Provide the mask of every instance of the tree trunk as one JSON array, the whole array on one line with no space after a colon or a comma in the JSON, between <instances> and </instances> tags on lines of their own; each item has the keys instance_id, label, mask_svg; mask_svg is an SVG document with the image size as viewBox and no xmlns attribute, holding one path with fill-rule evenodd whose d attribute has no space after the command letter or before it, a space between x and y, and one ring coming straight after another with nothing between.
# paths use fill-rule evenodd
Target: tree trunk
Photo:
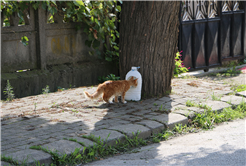
<instances>
[{"instance_id":1,"label":"tree trunk","mask_svg":"<svg viewBox=\"0 0 246 166\"><path fill-rule=\"evenodd\" d=\"M120 29L120 73L121 79L125 79L125 75L130 71L132 66L140 66L139 72L141 73L143 82L142 85L142 97L159 97L171 92L171 79L173 75L175 60L175 55L177 51L179 20L180 1L134 1L136 2L128 1L124 1L122 7Z\"/></svg>"}]
</instances>

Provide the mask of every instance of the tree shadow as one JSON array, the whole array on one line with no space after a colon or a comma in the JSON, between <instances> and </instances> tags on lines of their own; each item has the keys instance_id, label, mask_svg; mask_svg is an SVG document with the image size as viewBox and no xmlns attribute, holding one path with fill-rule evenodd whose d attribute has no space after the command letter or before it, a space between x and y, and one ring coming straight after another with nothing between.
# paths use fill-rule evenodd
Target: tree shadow
<instances>
[{"instance_id":1,"label":"tree shadow","mask_svg":"<svg viewBox=\"0 0 246 166\"><path fill-rule=\"evenodd\" d=\"M21 117L3 120L1 123L2 126L1 131L1 153L7 156L11 156L21 162L28 156L27 162L34 162L38 160L42 163L47 163L51 161L51 156L47 159L42 159L40 154L37 153L38 150L30 149L31 146L41 146L53 150L57 149L59 153L72 153L77 146L83 150L83 146L73 141L83 142L87 146L93 146L96 142L83 137L86 136L93 135L102 139L107 140L109 145L115 145L117 139L118 140L125 141L125 134L131 137L134 133L141 132L140 137L146 138L166 128L169 116L169 110L173 107L172 103L174 99L169 97L147 99L136 102L129 101L127 104L120 103L110 104L106 104L101 101L95 101L87 100L83 98L80 100L67 102L62 102L49 108L43 108L37 109L35 113ZM20 106L13 104L10 106L13 110ZM26 97L19 100L28 100Z\"/></svg>"}]
</instances>

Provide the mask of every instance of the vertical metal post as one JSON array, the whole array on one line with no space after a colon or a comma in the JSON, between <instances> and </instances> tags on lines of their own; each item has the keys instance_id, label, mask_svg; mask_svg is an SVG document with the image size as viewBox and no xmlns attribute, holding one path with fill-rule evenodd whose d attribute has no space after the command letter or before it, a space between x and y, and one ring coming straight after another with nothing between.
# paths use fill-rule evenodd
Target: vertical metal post
<instances>
[{"instance_id":1,"label":"vertical metal post","mask_svg":"<svg viewBox=\"0 0 246 166\"><path fill-rule=\"evenodd\" d=\"M234 20L234 16L233 5L233 1L230 6L231 10L230 19L231 17L230 28L230 38L229 43L230 41L229 45L230 43L230 57L233 58L234 56L234 51L232 50L234 50L232 42L233 42L233 35L234 27L233 29L234 25L233 27Z\"/></svg>"},{"instance_id":2,"label":"vertical metal post","mask_svg":"<svg viewBox=\"0 0 246 166\"><path fill-rule=\"evenodd\" d=\"M246 43L246 20L245 22L246 16L246 1L244 1L243 4L244 12L242 24L242 53L246 58L246 45L245 47Z\"/></svg>"},{"instance_id":3,"label":"vertical metal post","mask_svg":"<svg viewBox=\"0 0 246 166\"><path fill-rule=\"evenodd\" d=\"M3 12L0 12L0 49L1 47L0 52L0 75L2 73L2 69L1 71L2 65L2 60L3 52L2 47L3 49L2 37L2 33L3 23L4 17L3 16Z\"/></svg>"},{"instance_id":4,"label":"vertical metal post","mask_svg":"<svg viewBox=\"0 0 246 166\"><path fill-rule=\"evenodd\" d=\"M218 37L218 53L219 61L220 65L222 65L222 61L221 48L221 35L222 31L221 33L222 20L221 22L222 18L222 8L221 3L223 2L219 1L218 2L218 9L217 9L220 21L219 19Z\"/></svg>"},{"instance_id":5,"label":"vertical metal post","mask_svg":"<svg viewBox=\"0 0 246 166\"><path fill-rule=\"evenodd\" d=\"M194 39L195 39L193 31L194 33L195 29L195 21L196 19L194 5L194 1L192 1L192 10L193 8L192 13L192 22L193 22L192 26L191 41L191 53L192 51L191 55L192 59L192 63L194 70L196 67L195 54Z\"/></svg>"},{"instance_id":6,"label":"vertical metal post","mask_svg":"<svg viewBox=\"0 0 246 166\"><path fill-rule=\"evenodd\" d=\"M182 50L181 46L182 48L181 44L182 40L182 20L181 16L182 8L182 2L181 0L180 5L179 19L180 23L179 28L179 36L178 47L178 51L181 51Z\"/></svg>"}]
</instances>

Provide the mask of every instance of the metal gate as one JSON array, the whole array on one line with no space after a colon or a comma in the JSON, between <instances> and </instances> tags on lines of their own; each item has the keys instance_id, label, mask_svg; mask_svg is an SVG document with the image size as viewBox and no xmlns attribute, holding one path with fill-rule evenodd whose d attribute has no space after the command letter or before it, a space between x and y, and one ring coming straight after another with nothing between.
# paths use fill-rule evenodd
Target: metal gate
<instances>
[{"instance_id":1,"label":"metal gate","mask_svg":"<svg viewBox=\"0 0 246 166\"><path fill-rule=\"evenodd\" d=\"M246 54L246 50L245 45L246 37L245 33L246 29L245 23L246 15L245 17L246 2L240 1L217 1L182 1L180 9L180 18L179 45L179 50L183 51L182 55L182 59L185 66L191 68L190 70L204 69L206 72L209 68L219 66L225 61L245 58Z\"/></svg>"}]
</instances>

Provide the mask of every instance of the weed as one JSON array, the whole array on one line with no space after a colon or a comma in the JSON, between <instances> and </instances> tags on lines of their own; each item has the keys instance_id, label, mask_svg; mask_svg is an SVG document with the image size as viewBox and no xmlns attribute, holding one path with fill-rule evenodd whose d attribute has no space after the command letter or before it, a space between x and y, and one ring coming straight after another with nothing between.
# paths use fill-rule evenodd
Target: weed
<instances>
[{"instance_id":1,"label":"weed","mask_svg":"<svg viewBox=\"0 0 246 166\"><path fill-rule=\"evenodd\" d=\"M37 103L35 101L34 106L34 110L36 116L36 113Z\"/></svg>"},{"instance_id":2,"label":"weed","mask_svg":"<svg viewBox=\"0 0 246 166\"><path fill-rule=\"evenodd\" d=\"M42 94L46 94L47 95L50 91L49 86L47 84L46 87L42 89Z\"/></svg>"},{"instance_id":3,"label":"weed","mask_svg":"<svg viewBox=\"0 0 246 166\"><path fill-rule=\"evenodd\" d=\"M218 113L216 112L218 111L211 111L211 109L203 111L205 112L201 114L199 114L197 113L192 123L197 127L200 127L204 129L210 129L214 127L214 123L220 123L226 121L235 119L239 118L243 118L246 117L246 104L244 100L233 110L232 108L224 108L222 112Z\"/></svg>"},{"instance_id":4,"label":"weed","mask_svg":"<svg viewBox=\"0 0 246 166\"><path fill-rule=\"evenodd\" d=\"M57 150L53 151L47 150L49 149L44 148L41 146L31 146L30 149L41 150L45 152L50 154L52 157L53 162L52 165L75 165L80 163L83 157L82 156L79 152L80 152L80 148L76 148L74 152L69 156L66 155L68 154L62 154L64 155L59 154ZM84 148L82 154L84 154L86 148Z\"/></svg>"},{"instance_id":5,"label":"weed","mask_svg":"<svg viewBox=\"0 0 246 166\"><path fill-rule=\"evenodd\" d=\"M212 110L212 108L205 104L201 104L201 103L195 106L201 108L202 108L206 110Z\"/></svg>"},{"instance_id":6,"label":"weed","mask_svg":"<svg viewBox=\"0 0 246 166\"><path fill-rule=\"evenodd\" d=\"M174 73L174 77L178 77L179 74L187 72L190 68L191 67L186 68L183 64L183 61L181 60L182 58L181 59L182 54L181 56L182 51L178 52L177 51L175 58L175 64Z\"/></svg>"},{"instance_id":7,"label":"weed","mask_svg":"<svg viewBox=\"0 0 246 166\"><path fill-rule=\"evenodd\" d=\"M15 97L14 94L13 88L10 84L9 80L7 80L7 84L3 92L6 96L6 100L8 101L12 101L14 98Z\"/></svg>"},{"instance_id":8,"label":"weed","mask_svg":"<svg viewBox=\"0 0 246 166\"><path fill-rule=\"evenodd\" d=\"M235 85L231 87L231 91L232 90L236 92L241 92L246 90L246 84L242 84L240 85Z\"/></svg>"},{"instance_id":9,"label":"weed","mask_svg":"<svg viewBox=\"0 0 246 166\"><path fill-rule=\"evenodd\" d=\"M212 99L213 100L220 101L221 99L221 94L220 96L216 96L213 92Z\"/></svg>"},{"instance_id":10,"label":"weed","mask_svg":"<svg viewBox=\"0 0 246 166\"><path fill-rule=\"evenodd\" d=\"M234 69L236 68L235 67L234 65L233 68L231 68L227 70L226 69L225 75L228 76L234 76L239 74L243 72L239 70Z\"/></svg>"},{"instance_id":11,"label":"weed","mask_svg":"<svg viewBox=\"0 0 246 166\"><path fill-rule=\"evenodd\" d=\"M186 102L186 106L188 107L192 107L196 105L195 102L188 100Z\"/></svg>"},{"instance_id":12,"label":"weed","mask_svg":"<svg viewBox=\"0 0 246 166\"><path fill-rule=\"evenodd\" d=\"M18 165L19 164L18 161L15 160L11 157L7 157L3 154L1 154L1 161L3 161L7 162L11 164Z\"/></svg>"},{"instance_id":13,"label":"weed","mask_svg":"<svg viewBox=\"0 0 246 166\"><path fill-rule=\"evenodd\" d=\"M152 104L155 106L158 106L158 104L156 103Z\"/></svg>"},{"instance_id":14,"label":"weed","mask_svg":"<svg viewBox=\"0 0 246 166\"><path fill-rule=\"evenodd\" d=\"M111 74L106 77L105 76L99 77L98 78L99 83L102 83L109 80L115 81L120 79L121 78L114 75L115 74Z\"/></svg>"}]
</instances>

